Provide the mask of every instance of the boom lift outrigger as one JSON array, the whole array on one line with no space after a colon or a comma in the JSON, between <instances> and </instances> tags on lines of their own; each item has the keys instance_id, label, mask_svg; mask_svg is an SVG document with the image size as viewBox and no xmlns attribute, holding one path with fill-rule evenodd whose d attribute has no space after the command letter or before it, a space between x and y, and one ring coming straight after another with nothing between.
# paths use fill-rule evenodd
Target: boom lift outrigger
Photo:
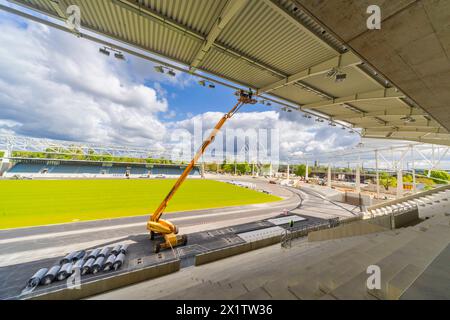
<instances>
[{"instance_id":1,"label":"boom lift outrigger","mask_svg":"<svg viewBox=\"0 0 450 320\"><path fill-rule=\"evenodd\" d=\"M251 89L247 92L242 90L236 92L235 95L239 97L235 106L226 114L222 117L216 125L207 139L203 143L189 164L185 169L172 188L156 210L149 219L147 223L147 228L150 232L150 239L154 240L156 234L160 234L164 236L165 242L154 244L154 252L157 253L162 249L183 245L187 243L187 235L178 235L178 228L174 224L167 220L161 219L163 213L169 202L181 185L185 180L194 167L199 158L202 156L206 149L214 140L217 134L226 121L232 117L244 104L254 104L257 102L253 97Z\"/></svg>"}]
</instances>

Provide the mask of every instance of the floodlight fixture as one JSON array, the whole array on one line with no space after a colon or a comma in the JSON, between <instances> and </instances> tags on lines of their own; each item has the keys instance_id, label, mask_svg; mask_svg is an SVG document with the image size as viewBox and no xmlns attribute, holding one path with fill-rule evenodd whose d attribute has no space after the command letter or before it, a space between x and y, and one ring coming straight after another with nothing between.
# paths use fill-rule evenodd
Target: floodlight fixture
<instances>
[{"instance_id":1,"label":"floodlight fixture","mask_svg":"<svg viewBox=\"0 0 450 320\"><path fill-rule=\"evenodd\" d=\"M339 73L335 75L335 82L344 82L342 81L346 80L347 76L347 74L343 73Z\"/></svg>"},{"instance_id":2,"label":"floodlight fixture","mask_svg":"<svg viewBox=\"0 0 450 320\"><path fill-rule=\"evenodd\" d=\"M117 58L119 60L125 60L125 56L120 52L116 52L114 55L116 59Z\"/></svg>"},{"instance_id":3,"label":"floodlight fixture","mask_svg":"<svg viewBox=\"0 0 450 320\"><path fill-rule=\"evenodd\" d=\"M110 53L105 46L104 48L100 48L99 51L101 53L107 56L111 55L110 54Z\"/></svg>"},{"instance_id":4,"label":"floodlight fixture","mask_svg":"<svg viewBox=\"0 0 450 320\"><path fill-rule=\"evenodd\" d=\"M164 70L162 66L154 66L154 70L159 73L164 73Z\"/></svg>"}]
</instances>

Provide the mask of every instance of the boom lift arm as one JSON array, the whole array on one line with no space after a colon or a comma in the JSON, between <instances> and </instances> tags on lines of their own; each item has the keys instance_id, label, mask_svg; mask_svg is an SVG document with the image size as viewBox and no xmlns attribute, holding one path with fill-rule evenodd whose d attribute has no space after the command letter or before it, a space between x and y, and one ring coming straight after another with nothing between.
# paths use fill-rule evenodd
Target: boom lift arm
<instances>
[{"instance_id":1,"label":"boom lift arm","mask_svg":"<svg viewBox=\"0 0 450 320\"><path fill-rule=\"evenodd\" d=\"M248 93L242 90L235 93L239 97L237 102L232 109L221 118L212 131L209 136L198 150L194 157L178 179L167 195L149 219L147 223L147 228L150 232L150 239L154 240L154 234L161 234L164 236L165 242L155 244L154 251L157 253L160 249L164 249L180 245L184 245L187 243L187 239L186 235L178 235L178 229L174 224L167 220L161 219L163 213L169 202L190 173L198 160L203 154L208 146L213 142L216 136L226 121L232 117L240 108L244 104L255 104L257 100L253 99L253 94L251 90Z\"/></svg>"}]
</instances>

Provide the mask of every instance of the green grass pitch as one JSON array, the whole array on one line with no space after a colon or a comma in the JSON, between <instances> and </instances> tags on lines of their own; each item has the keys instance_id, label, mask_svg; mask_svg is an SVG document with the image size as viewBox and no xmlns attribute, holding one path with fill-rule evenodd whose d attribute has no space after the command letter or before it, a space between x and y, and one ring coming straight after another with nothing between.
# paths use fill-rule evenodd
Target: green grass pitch
<instances>
[{"instance_id":1,"label":"green grass pitch","mask_svg":"<svg viewBox=\"0 0 450 320\"><path fill-rule=\"evenodd\" d=\"M150 215L160 203L172 186L175 180L125 180L6 180L0 181L0 229L72 222L142 215ZM171 212L251 204L278 201L278 197L220 182L208 180L192 180L185 181L167 207L166 212Z\"/></svg>"}]
</instances>

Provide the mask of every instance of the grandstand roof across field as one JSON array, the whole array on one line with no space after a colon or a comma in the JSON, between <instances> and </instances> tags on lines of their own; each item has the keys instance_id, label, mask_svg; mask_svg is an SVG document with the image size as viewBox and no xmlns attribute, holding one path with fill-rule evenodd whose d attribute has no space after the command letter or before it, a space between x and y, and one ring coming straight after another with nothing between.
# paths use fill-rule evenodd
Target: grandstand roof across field
<instances>
[{"instance_id":1,"label":"grandstand roof across field","mask_svg":"<svg viewBox=\"0 0 450 320\"><path fill-rule=\"evenodd\" d=\"M90 165L90 164L97 165L105 165L109 164L114 165L128 166L147 167L151 167L155 166L162 167L172 167L183 168L187 165L172 163L174 164L155 163L133 162L108 161L81 160L71 159L63 159L41 158L33 158L13 157L8 158L14 162L41 163L47 163L52 165L67 164Z\"/></svg>"}]
</instances>

